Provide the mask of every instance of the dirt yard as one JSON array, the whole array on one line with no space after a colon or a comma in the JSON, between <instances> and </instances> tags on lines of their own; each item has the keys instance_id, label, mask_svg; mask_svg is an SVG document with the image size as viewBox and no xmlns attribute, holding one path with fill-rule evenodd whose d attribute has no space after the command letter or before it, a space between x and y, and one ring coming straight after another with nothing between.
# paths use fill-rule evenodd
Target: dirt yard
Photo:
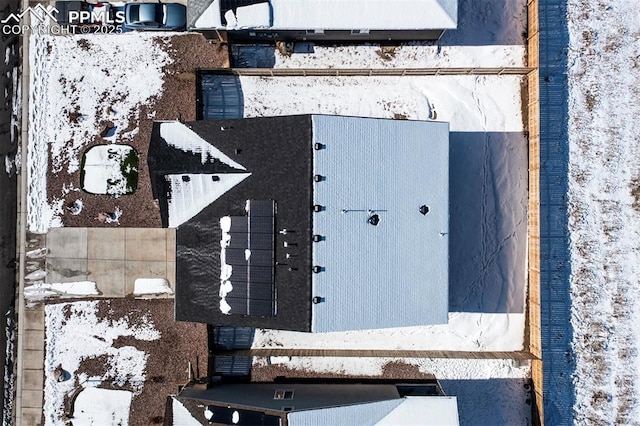
<instances>
[{"instance_id":1,"label":"dirt yard","mask_svg":"<svg viewBox=\"0 0 640 426\"><path fill-rule=\"evenodd\" d=\"M139 110L139 123L132 117L127 131L138 127L138 131L132 141L128 142L139 154L139 170L137 190L133 194L116 197L105 195L95 195L82 192L83 210L79 215L72 215L66 207L61 218L64 226L79 227L111 227L115 224L102 223L96 219L100 212L114 212L118 206L123 212L119 220L120 226L131 227L161 227L159 209L153 198L146 159L153 121L158 120L170 120L193 121L196 113L195 72L196 68L222 68L229 67L227 45L209 41L199 34L185 34L171 37L162 47L173 58L171 63L163 68L164 76L163 92L161 96ZM64 171L52 174L51 159L50 153L47 181L47 190L49 203L64 193L64 206L69 208L78 197L78 192L70 192L64 188L80 188L80 172L68 173ZM107 143L101 135L111 124L105 120L100 123L92 142L85 147ZM70 114L70 122L78 118ZM73 87L68 90L73 94Z\"/></svg>"},{"instance_id":2,"label":"dirt yard","mask_svg":"<svg viewBox=\"0 0 640 426\"><path fill-rule=\"evenodd\" d=\"M378 376L352 375L343 374L310 372L302 369L292 369L285 366L276 364L268 365L260 359L258 363L254 363L251 374L251 381L256 382L270 382L278 377L295 378L334 379L367 379L408 380L428 380L435 379L434 375L421 372L417 366L400 361L393 361L386 364L383 368L382 374Z\"/></svg>"},{"instance_id":3,"label":"dirt yard","mask_svg":"<svg viewBox=\"0 0 640 426\"><path fill-rule=\"evenodd\" d=\"M131 406L129 425L135 426L163 424L167 395L177 393L179 386L188 382L188 362L192 364L193 378L207 377L207 341L206 324L176 322L173 318L173 300L151 300L113 299L99 302L97 318L115 321L121 318L127 318L130 323L138 323L142 317L148 318L161 335L160 340L146 341L139 340L130 336L120 337L114 341L114 347L132 346L148 355L146 369L146 379L141 393L134 395ZM108 359L105 355L83 359L76 377L84 372L88 377L104 376L109 366ZM128 385L117 387L106 381L100 384L99 388L131 390ZM72 416L73 393L65 401L65 412Z\"/></svg>"}]
</instances>

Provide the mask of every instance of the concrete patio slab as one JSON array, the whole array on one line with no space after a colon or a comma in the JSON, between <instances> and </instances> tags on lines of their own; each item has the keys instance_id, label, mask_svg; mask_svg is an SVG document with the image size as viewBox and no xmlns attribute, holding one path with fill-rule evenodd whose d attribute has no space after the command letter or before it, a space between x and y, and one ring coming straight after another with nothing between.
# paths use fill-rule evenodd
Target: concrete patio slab
<instances>
[{"instance_id":1,"label":"concrete patio slab","mask_svg":"<svg viewBox=\"0 0 640 426\"><path fill-rule=\"evenodd\" d=\"M88 280L95 282L102 296L107 297L122 297L126 296L124 283L125 281L125 260L87 260L89 273Z\"/></svg>"},{"instance_id":2,"label":"concrete patio slab","mask_svg":"<svg viewBox=\"0 0 640 426\"><path fill-rule=\"evenodd\" d=\"M147 228L130 228L125 231L126 235L125 240L125 252L127 260L142 261L166 261L167 251L167 230L163 229Z\"/></svg>"},{"instance_id":3,"label":"concrete patio slab","mask_svg":"<svg viewBox=\"0 0 640 426\"><path fill-rule=\"evenodd\" d=\"M74 258L54 258L48 257L46 264L46 277L45 282L50 283L75 282L82 281L86 281L88 276L88 267L86 258L86 254L84 257Z\"/></svg>"},{"instance_id":4,"label":"concrete patio slab","mask_svg":"<svg viewBox=\"0 0 640 426\"><path fill-rule=\"evenodd\" d=\"M87 228L53 228L47 235L47 246L49 250L48 258L87 258Z\"/></svg>"},{"instance_id":5,"label":"concrete patio slab","mask_svg":"<svg viewBox=\"0 0 640 426\"><path fill-rule=\"evenodd\" d=\"M88 260L125 260L125 229L89 228L87 234L88 256Z\"/></svg>"},{"instance_id":6,"label":"concrete patio slab","mask_svg":"<svg viewBox=\"0 0 640 426\"><path fill-rule=\"evenodd\" d=\"M167 274L166 278L171 288L174 292L175 293L176 270L176 265L175 261L167 261L166 266L167 264Z\"/></svg>"},{"instance_id":7,"label":"concrete patio slab","mask_svg":"<svg viewBox=\"0 0 640 426\"><path fill-rule=\"evenodd\" d=\"M167 229L166 236L166 248L167 246L166 259L168 261L175 261L176 257L176 234L175 229Z\"/></svg>"},{"instance_id":8,"label":"concrete patio slab","mask_svg":"<svg viewBox=\"0 0 640 426\"><path fill-rule=\"evenodd\" d=\"M94 281L102 297L124 297L133 293L135 279L143 278L165 278L175 292L175 244L176 238L175 229L145 228L57 228L50 231L47 238L47 245L51 244L52 252L46 259L46 283L59 283L85 281Z\"/></svg>"},{"instance_id":9,"label":"concrete patio slab","mask_svg":"<svg viewBox=\"0 0 640 426\"><path fill-rule=\"evenodd\" d=\"M141 278L167 278L167 263L163 261L127 261L125 267L125 284L126 294L133 294L135 280Z\"/></svg>"}]
</instances>

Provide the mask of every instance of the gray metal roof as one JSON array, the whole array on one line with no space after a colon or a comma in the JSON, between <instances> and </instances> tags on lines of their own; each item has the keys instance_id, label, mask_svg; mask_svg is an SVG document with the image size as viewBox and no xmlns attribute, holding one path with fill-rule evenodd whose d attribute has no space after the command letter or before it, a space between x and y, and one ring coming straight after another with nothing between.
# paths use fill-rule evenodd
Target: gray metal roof
<instances>
[{"instance_id":1,"label":"gray metal roof","mask_svg":"<svg viewBox=\"0 0 640 426\"><path fill-rule=\"evenodd\" d=\"M291 412L287 416L289 426L306 426L329 425L374 425L397 407L403 403L404 398L398 399L346 406L334 407L303 411Z\"/></svg>"},{"instance_id":2,"label":"gray metal roof","mask_svg":"<svg viewBox=\"0 0 640 426\"><path fill-rule=\"evenodd\" d=\"M454 426L459 425L459 420L456 397L443 397L431 396L427 397L409 397L398 399L368 403L303 411L291 412L287 416L289 426L306 426L343 424L348 425L398 425L409 426L413 425L430 426Z\"/></svg>"},{"instance_id":3,"label":"gray metal roof","mask_svg":"<svg viewBox=\"0 0 640 426\"><path fill-rule=\"evenodd\" d=\"M322 268L321 272L312 274L312 296L322 297L322 303L312 304L312 331L319 332L410 326L446 323L448 318L449 200L449 164L448 123L376 119L313 115L313 144L322 144L321 149L313 151L313 173L323 177L319 182L314 182L313 204L322 206L322 210L313 214L313 234L322 235L323 241L312 243L312 264ZM372 215L378 215L379 223L375 226L367 222ZM422 205L430 209L426 215L419 212Z\"/></svg>"},{"instance_id":4,"label":"gray metal roof","mask_svg":"<svg viewBox=\"0 0 640 426\"><path fill-rule=\"evenodd\" d=\"M452 426L459 425L459 419L457 403L457 398L452 396L440 396L418 397L409 396L404 398L403 403L398 406L387 415L375 424L378 426L391 426L398 425L409 426L413 425L428 426Z\"/></svg>"}]
</instances>

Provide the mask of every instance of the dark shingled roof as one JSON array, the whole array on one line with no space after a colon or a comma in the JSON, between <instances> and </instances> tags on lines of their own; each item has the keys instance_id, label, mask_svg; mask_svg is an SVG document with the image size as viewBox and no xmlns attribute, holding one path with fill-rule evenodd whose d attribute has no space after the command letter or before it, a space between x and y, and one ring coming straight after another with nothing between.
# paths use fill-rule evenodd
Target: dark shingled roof
<instances>
[{"instance_id":1,"label":"dark shingled roof","mask_svg":"<svg viewBox=\"0 0 640 426\"><path fill-rule=\"evenodd\" d=\"M230 190L191 219L177 228L175 316L177 320L201 322L217 325L227 325L311 331L311 254L312 176L311 115L232 120L199 121L185 124L214 146L247 169L252 175ZM273 317L224 315L219 308L221 231L219 221L221 217L246 215L245 206L247 200L275 200L277 211L275 218L275 260L283 264L275 267L275 283L277 314ZM233 170L221 163L202 165L199 157L169 146L160 136L160 124L155 122L149 152L149 165L154 194L160 203L163 225L167 227L168 222L166 174L185 173L223 173ZM289 250L296 257L285 259L284 241L298 244ZM291 231L284 235L277 232L283 229Z\"/></svg>"}]
</instances>

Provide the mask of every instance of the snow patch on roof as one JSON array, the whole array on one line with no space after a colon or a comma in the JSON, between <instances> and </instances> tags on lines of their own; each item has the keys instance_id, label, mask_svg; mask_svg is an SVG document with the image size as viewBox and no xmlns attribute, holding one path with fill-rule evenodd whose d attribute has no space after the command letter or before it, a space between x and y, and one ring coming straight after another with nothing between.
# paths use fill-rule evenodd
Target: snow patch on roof
<instances>
[{"instance_id":1,"label":"snow patch on roof","mask_svg":"<svg viewBox=\"0 0 640 426\"><path fill-rule=\"evenodd\" d=\"M183 426L202 426L202 423L194 418L184 405L176 398L172 396L172 404L173 424Z\"/></svg>"},{"instance_id":2,"label":"snow patch on roof","mask_svg":"<svg viewBox=\"0 0 640 426\"><path fill-rule=\"evenodd\" d=\"M229 173L225 174L200 174L168 175L164 177L170 184L171 194L168 200L169 220L169 227L174 228L186 222L245 179L251 175L251 173Z\"/></svg>"},{"instance_id":3,"label":"snow patch on roof","mask_svg":"<svg viewBox=\"0 0 640 426\"><path fill-rule=\"evenodd\" d=\"M323 29L327 30L336 29L389 29L393 30L402 29L453 29L457 27L457 0L306 0L302 2L293 0L270 0L273 10L273 28L284 29Z\"/></svg>"},{"instance_id":4,"label":"snow patch on roof","mask_svg":"<svg viewBox=\"0 0 640 426\"><path fill-rule=\"evenodd\" d=\"M231 307L225 299L228 294L233 290L233 286L230 280L233 270L232 265L226 264L226 248L230 245L231 237L229 232L231 227L231 217L225 216L220 219L220 225L222 232L220 255L221 265L220 279L221 283L219 294L220 298L219 307L224 314L231 314Z\"/></svg>"},{"instance_id":5,"label":"snow patch on roof","mask_svg":"<svg viewBox=\"0 0 640 426\"><path fill-rule=\"evenodd\" d=\"M246 168L233 160L225 154L202 138L192 130L182 123L178 122L164 122L160 124L160 135L169 145L187 152L201 154L201 160L202 164L208 163L212 163L217 160L236 169L242 170L246 170Z\"/></svg>"},{"instance_id":6,"label":"snow patch on roof","mask_svg":"<svg viewBox=\"0 0 640 426\"><path fill-rule=\"evenodd\" d=\"M256 28L268 28L271 24L271 11L269 3L264 2L251 5L238 7L235 14L230 10L224 15L227 22L227 29Z\"/></svg>"},{"instance_id":7,"label":"snow patch on roof","mask_svg":"<svg viewBox=\"0 0 640 426\"><path fill-rule=\"evenodd\" d=\"M357 29L380 30L384 29L401 30L452 29L457 28L458 0L305 0L304 2L296 0L272 0L260 3L237 7L235 15L231 10L225 13L226 29L253 28L271 28L284 30L295 29L348 30ZM212 24L212 28L224 29L223 25L215 26L218 22L214 19L203 19L202 24ZM208 9L204 12L208 15L214 13ZM199 29L204 27L196 25Z\"/></svg>"},{"instance_id":8,"label":"snow patch on roof","mask_svg":"<svg viewBox=\"0 0 640 426\"><path fill-rule=\"evenodd\" d=\"M198 18L194 23L195 28L218 28L222 27L222 23L220 17L220 0L213 0L212 2Z\"/></svg>"}]
</instances>

